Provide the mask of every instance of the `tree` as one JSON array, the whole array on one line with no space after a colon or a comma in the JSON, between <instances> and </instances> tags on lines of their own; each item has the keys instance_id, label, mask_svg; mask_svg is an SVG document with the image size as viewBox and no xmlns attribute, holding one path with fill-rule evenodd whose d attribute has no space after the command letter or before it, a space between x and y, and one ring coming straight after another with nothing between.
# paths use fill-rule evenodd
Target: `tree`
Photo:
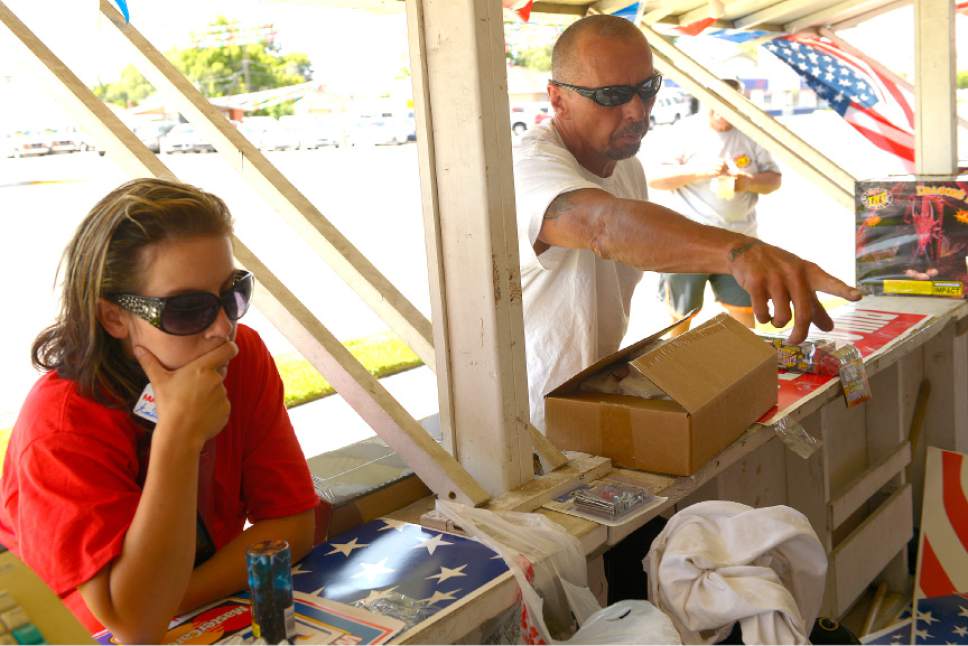
<instances>
[{"instance_id":1,"label":"tree","mask_svg":"<svg viewBox=\"0 0 968 646\"><path fill-rule=\"evenodd\" d=\"M508 58L511 60L512 64L540 71L551 71L551 62L552 46L548 45L543 47L533 47L524 49L520 51L512 51L508 53Z\"/></svg>"},{"instance_id":2,"label":"tree","mask_svg":"<svg viewBox=\"0 0 968 646\"><path fill-rule=\"evenodd\" d=\"M305 53L281 54L278 45L267 39L255 42L176 50L169 53L168 57L178 69L184 73L206 97L219 97L281 87L306 82L312 78L311 63ZM229 34L238 29L236 22L220 17L213 23L212 28ZM292 101L261 112L265 114L291 112Z\"/></svg>"},{"instance_id":3,"label":"tree","mask_svg":"<svg viewBox=\"0 0 968 646\"><path fill-rule=\"evenodd\" d=\"M148 96L155 92L155 88L140 73L133 65L127 65L121 72L120 79L113 83L107 84L101 83L93 88L94 94L104 101L116 104L126 108L137 105Z\"/></svg>"},{"instance_id":4,"label":"tree","mask_svg":"<svg viewBox=\"0 0 968 646\"><path fill-rule=\"evenodd\" d=\"M964 89L968 88L968 70L963 71L957 71L957 87L960 89Z\"/></svg>"},{"instance_id":5,"label":"tree","mask_svg":"<svg viewBox=\"0 0 968 646\"><path fill-rule=\"evenodd\" d=\"M165 55L195 86L204 96L211 98L277 88L305 82L312 78L312 67L307 55L302 53L281 54L278 46L267 37L257 41L232 44L233 35L239 33L238 23L219 16L210 27L210 32L218 36L207 35L202 41L210 46L171 50ZM111 84L100 84L94 88L95 94L104 100L127 107L135 105L154 92L154 88L132 65L122 71L121 79ZM292 113L293 100L253 113L279 115Z\"/></svg>"}]
</instances>

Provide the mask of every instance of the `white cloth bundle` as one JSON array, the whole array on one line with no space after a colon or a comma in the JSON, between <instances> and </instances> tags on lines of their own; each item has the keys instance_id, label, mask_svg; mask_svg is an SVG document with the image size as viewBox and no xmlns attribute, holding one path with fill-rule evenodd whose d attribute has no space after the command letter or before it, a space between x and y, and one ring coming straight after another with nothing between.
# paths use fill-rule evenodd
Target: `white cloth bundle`
<instances>
[{"instance_id":1,"label":"white cloth bundle","mask_svg":"<svg viewBox=\"0 0 968 646\"><path fill-rule=\"evenodd\" d=\"M674 515L652 545L643 563L648 574L649 600L671 618L685 644L713 643L726 638L734 622L739 621L745 644L806 644L822 601L827 567L826 554L809 522L800 512L785 506L756 509L736 502L708 501L693 505Z\"/></svg>"}]
</instances>

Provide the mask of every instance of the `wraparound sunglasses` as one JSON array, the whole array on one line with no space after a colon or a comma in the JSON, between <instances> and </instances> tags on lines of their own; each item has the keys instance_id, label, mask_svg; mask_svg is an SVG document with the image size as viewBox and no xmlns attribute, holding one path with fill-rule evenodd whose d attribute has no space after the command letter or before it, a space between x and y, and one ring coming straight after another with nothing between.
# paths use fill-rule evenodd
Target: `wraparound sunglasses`
<instances>
[{"instance_id":1,"label":"wraparound sunglasses","mask_svg":"<svg viewBox=\"0 0 968 646\"><path fill-rule=\"evenodd\" d=\"M615 107L628 103L637 94L643 102L647 102L657 95L662 83L662 74L657 74L636 85L617 85L592 88L575 85L554 80L550 80L551 85L570 89L604 107Z\"/></svg>"},{"instance_id":2,"label":"wraparound sunglasses","mask_svg":"<svg viewBox=\"0 0 968 646\"><path fill-rule=\"evenodd\" d=\"M208 292L191 292L163 298L126 294L107 294L107 299L148 322L155 327L169 334L181 336L196 334L208 328L216 319L220 309L224 309L229 320L236 321L247 312L251 299L254 282L254 277L250 272L238 270L234 273L232 285L218 295Z\"/></svg>"}]
</instances>

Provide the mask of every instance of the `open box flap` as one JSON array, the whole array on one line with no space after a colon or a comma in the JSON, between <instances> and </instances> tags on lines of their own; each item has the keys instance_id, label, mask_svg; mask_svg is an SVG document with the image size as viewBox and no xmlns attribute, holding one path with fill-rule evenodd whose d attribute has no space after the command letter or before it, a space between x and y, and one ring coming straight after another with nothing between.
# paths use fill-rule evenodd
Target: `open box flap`
<instances>
[{"instance_id":1,"label":"open box flap","mask_svg":"<svg viewBox=\"0 0 968 646\"><path fill-rule=\"evenodd\" d=\"M765 360L775 359L775 350L740 323L725 314L721 314L693 330L644 353L629 363L637 369L689 412L693 414L721 395L728 388L762 365Z\"/></svg>"}]
</instances>

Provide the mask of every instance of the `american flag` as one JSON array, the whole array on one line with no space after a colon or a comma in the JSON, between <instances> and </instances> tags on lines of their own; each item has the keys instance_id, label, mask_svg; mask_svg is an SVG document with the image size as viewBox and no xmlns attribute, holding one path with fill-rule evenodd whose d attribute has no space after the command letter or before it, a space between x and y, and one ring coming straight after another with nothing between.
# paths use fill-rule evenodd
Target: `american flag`
<instances>
[{"instance_id":1,"label":"american flag","mask_svg":"<svg viewBox=\"0 0 968 646\"><path fill-rule=\"evenodd\" d=\"M405 611L407 628L430 617L470 595L508 571L507 565L494 551L475 540L387 518L381 518L367 523L318 545L292 569L293 589L297 596L297 612L307 612L306 605L317 599L326 599L391 615ZM101 644L111 644L112 635L105 631L94 636Z\"/></svg>"},{"instance_id":2,"label":"american flag","mask_svg":"<svg viewBox=\"0 0 968 646\"><path fill-rule=\"evenodd\" d=\"M523 22L529 22L534 0L502 0L502 7L514 11Z\"/></svg>"},{"instance_id":3,"label":"american flag","mask_svg":"<svg viewBox=\"0 0 968 646\"><path fill-rule=\"evenodd\" d=\"M811 88L853 127L878 147L904 161L909 171L913 171L914 155L914 117L911 94L880 73L863 60L845 51L828 39L815 35L799 34L773 39L763 46L793 68Z\"/></svg>"},{"instance_id":4,"label":"american flag","mask_svg":"<svg viewBox=\"0 0 968 646\"><path fill-rule=\"evenodd\" d=\"M910 616L882 630L863 637L861 641L865 644L963 644L968 642L968 595L951 595L922 599L918 603L918 619L915 629L914 639L912 641Z\"/></svg>"},{"instance_id":5,"label":"american flag","mask_svg":"<svg viewBox=\"0 0 968 646\"><path fill-rule=\"evenodd\" d=\"M945 596L968 591L968 500L965 493L965 487L968 480L968 463L964 454L928 447L925 468L924 499L921 524L921 535L918 560L916 598L923 598Z\"/></svg>"}]
</instances>

